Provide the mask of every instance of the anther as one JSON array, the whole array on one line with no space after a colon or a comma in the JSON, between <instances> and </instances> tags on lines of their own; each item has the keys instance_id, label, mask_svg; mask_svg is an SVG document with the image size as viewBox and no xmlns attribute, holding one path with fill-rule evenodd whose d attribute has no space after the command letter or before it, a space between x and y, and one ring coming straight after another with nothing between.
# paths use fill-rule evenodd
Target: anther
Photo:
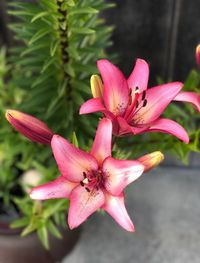
<instances>
[{"instance_id":1,"label":"anther","mask_svg":"<svg viewBox=\"0 0 200 263\"><path fill-rule=\"evenodd\" d=\"M129 99L128 105L131 105L132 103L132 98L130 94Z\"/></svg>"},{"instance_id":2,"label":"anther","mask_svg":"<svg viewBox=\"0 0 200 263\"><path fill-rule=\"evenodd\" d=\"M80 184L83 188L84 184L82 181L81 182L80 180Z\"/></svg>"},{"instance_id":3,"label":"anther","mask_svg":"<svg viewBox=\"0 0 200 263\"><path fill-rule=\"evenodd\" d=\"M142 96L142 100L144 100L146 96L146 91L143 91Z\"/></svg>"},{"instance_id":4,"label":"anther","mask_svg":"<svg viewBox=\"0 0 200 263\"><path fill-rule=\"evenodd\" d=\"M140 93L139 88L140 87L136 87L134 92L135 94L139 94Z\"/></svg>"},{"instance_id":5,"label":"anther","mask_svg":"<svg viewBox=\"0 0 200 263\"><path fill-rule=\"evenodd\" d=\"M85 178L87 177L85 172L83 172L84 179Z\"/></svg>"},{"instance_id":6,"label":"anther","mask_svg":"<svg viewBox=\"0 0 200 263\"><path fill-rule=\"evenodd\" d=\"M141 107L145 107L147 104L147 99L145 99L143 103L143 106Z\"/></svg>"},{"instance_id":7,"label":"anther","mask_svg":"<svg viewBox=\"0 0 200 263\"><path fill-rule=\"evenodd\" d=\"M87 187L85 187L86 191L89 192L90 192L90 189Z\"/></svg>"},{"instance_id":8,"label":"anther","mask_svg":"<svg viewBox=\"0 0 200 263\"><path fill-rule=\"evenodd\" d=\"M136 108L138 108L139 104L138 100L137 102L136 100Z\"/></svg>"}]
</instances>

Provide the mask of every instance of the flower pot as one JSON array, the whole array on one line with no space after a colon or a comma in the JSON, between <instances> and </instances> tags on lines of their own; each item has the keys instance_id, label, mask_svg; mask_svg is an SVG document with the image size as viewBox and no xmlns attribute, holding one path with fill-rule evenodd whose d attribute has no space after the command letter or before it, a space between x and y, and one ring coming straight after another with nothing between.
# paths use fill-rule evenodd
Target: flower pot
<instances>
[{"instance_id":1,"label":"flower pot","mask_svg":"<svg viewBox=\"0 0 200 263\"><path fill-rule=\"evenodd\" d=\"M50 247L49 251L44 249L37 236L35 233L23 238L19 235L20 232L16 230L12 230L8 228L8 224L4 224L0 222L0 263L52 263L57 262L61 260L71 251L77 242L79 238L80 234L80 228L72 231L68 229L61 229L62 234L64 239L57 239L51 235L49 235Z\"/></svg>"}]
</instances>

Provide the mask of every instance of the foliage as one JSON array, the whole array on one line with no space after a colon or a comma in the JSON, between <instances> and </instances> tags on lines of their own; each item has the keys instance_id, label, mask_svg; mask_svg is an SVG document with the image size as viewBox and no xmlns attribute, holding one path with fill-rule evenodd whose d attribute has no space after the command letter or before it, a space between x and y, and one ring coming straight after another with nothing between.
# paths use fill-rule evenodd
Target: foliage
<instances>
[{"instance_id":1,"label":"foliage","mask_svg":"<svg viewBox=\"0 0 200 263\"><path fill-rule=\"evenodd\" d=\"M14 33L15 43L7 52L2 48L0 55L0 116L1 120L0 139L0 161L1 165L0 178L0 217L3 213L15 217L20 217L12 223L12 227L23 227L22 236L36 231L44 246L48 249L48 231L58 238L62 237L56 226L66 224L65 215L69 203L65 200L59 200L43 202L32 202L24 190L23 173L33 168L40 172L42 176L41 183L54 179L58 172L50 148L42 145L32 144L13 130L4 118L5 109L9 108L18 109L34 115L47 123L53 131L71 140L75 145L79 144L83 147L87 143L83 138L91 138L95 131L97 120L92 116L89 122L87 117L77 118L80 104L90 96L89 78L92 73L96 72L96 62L99 58L106 57L105 49L111 45L110 37L114 27L106 25L104 19L99 15L102 10L115 6L102 0L36 0L36 3L19 0L10 2L8 13L13 17L12 22L9 26ZM78 139L73 131L80 130Z\"/></svg>"},{"instance_id":2,"label":"foliage","mask_svg":"<svg viewBox=\"0 0 200 263\"><path fill-rule=\"evenodd\" d=\"M110 36L114 27L105 25L105 21L98 15L101 10L114 6L102 0L37 0L37 4L21 1L12 1L9 5L9 14L14 16L14 22L9 25L16 39L15 46L8 50L8 63L6 59L6 52L3 48L0 53L0 112L1 118L0 141L0 205L0 215L2 212L19 217L10 226L14 228L18 227L23 228L22 236L36 231L45 248L49 248L48 237L49 231L58 238L62 238L57 225L65 226L65 216L68 200L51 200L43 202L33 202L27 195L22 177L24 172L34 168L42 174L40 184L54 179L58 172L49 147L30 143L13 130L3 117L5 109L11 107L32 114L46 123L55 132L71 140L72 143L78 147L86 149L90 144L96 128L98 119L94 115L78 117L79 106L91 96L89 85L90 75L97 73L96 60L106 56L105 49L111 45ZM182 105L173 103L165 111L164 116L177 121L189 132L191 142L187 145L170 136L157 133L150 133L117 140L113 149L113 156L120 158L139 158L143 153L159 150L163 152L170 151L187 164L190 151L200 152L200 118L192 107L186 104ZM199 72L192 70L185 82L185 90L199 92L200 78Z\"/></svg>"}]
</instances>

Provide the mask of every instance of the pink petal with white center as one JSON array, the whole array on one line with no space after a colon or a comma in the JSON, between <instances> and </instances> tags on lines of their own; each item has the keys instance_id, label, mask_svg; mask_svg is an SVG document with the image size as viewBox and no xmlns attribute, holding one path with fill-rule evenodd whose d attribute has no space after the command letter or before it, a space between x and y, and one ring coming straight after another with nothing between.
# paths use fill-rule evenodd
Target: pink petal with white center
<instances>
[{"instance_id":1,"label":"pink petal with white center","mask_svg":"<svg viewBox=\"0 0 200 263\"><path fill-rule=\"evenodd\" d=\"M106 108L110 111L115 115L122 115L127 107L129 91L127 82L124 76L120 70L114 65L107 60L103 59L104 60L99 60L97 63L98 68L101 74L102 79L103 79L104 88L103 97Z\"/></svg>"},{"instance_id":2,"label":"pink petal with white center","mask_svg":"<svg viewBox=\"0 0 200 263\"><path fill-rule=\"evenodd\" d=\"M104 193L99 189L98 191L96 190L90 190L90 192L89 192L84 188L86 187L78 186L72 190L70 197L70 205L68 213L68 222L70 229L76 228L77 227L82 223L93 213L103 205L105 201Z\"/></svg>"},{"instance_id":3,"label":"pink petal with white center","mask_svg":"<svg viewBox=\"0 0 200 263\"><path fill-rule=\"evenodd\" d=\"M97 170L98 166L96 159L90 154L81 150L77 148L59 135L54 135L51 144L54 156L60 171L62 175L63 176L70 181L75 182L79 182L84 179L83 172L87 173L87 171L96 170Z\"/></svg>"},{"instance_id":4,"label":"pink petal with white center","mask_svg":"<svg viewBox=\"0 0 200 263\"><path fill-rule=\"evenodd\" d=\"M141 102L138 108L142 108L134 115L133 120L136 124L144 124L149 123L157 119L168 105L176 96L180 91L183 86L183 84L179 82L172 82L174 83L170 83L161 85L151 88L146 91L146 98L145 96L146 102L146 106L142 107L140 106L144 102Z\"/></svg>"},{"instance_id":5,"label":"pink petal with white center","mask_svg":"<svg viewBox=\"0 0 200 263\"><path fill-rule=\"evenodd\" d=\"M140 92L141 92L147 89L148 82L149 76L149 67L146 61L142 59L137 59L136 62L135 66L133 70L128 79L128 84L129 88L134 89L137 87L138 87Z\"/></svg>"},{"instance_id":6,"label":"pink petal with white center","mask_svg":"<svg viewBox=\"0 0 200 263\"><path fill-rule=\"evenodd\" d=\"M100 166L101 166L104 159L111 155L111 151L112 133L112 123L109 119L103 118L100 122L97 129L96 134L91 151L90 153L96 158Z\"/></svg>"},{"instance_id":7,"label":"pink petal with white center","mask_svg":"<svg viewBox=\"0 0 200 263\"><path fill-rule=\"evenodd\" d=\"M121 227L130 232L134 232L134 227L133 223L130 218L127 212L124 202L124 195L122 194L119 196L113 196L109 194L106 194L106 198L105 203L102 208L109 214L113 217L113 218Z\"/></svg>"},{"instance_id":8,"label":"pink petal with white center","mask_svg":"<svg viewBox=\"0 0 200 263\"><path fill-rule=\"evenodd\" d=\"M39 186L32 189L30 196L32 199L39 200L53 199L60 198L69 198L69 196L73 188L77 186L77 183L73 183L69 181L67 181L63 176L59 177L55 180L45 184Z\"/></svg>"},{"instance_id":9,"label":"pink petal with white center","mask_svg":"<svg viewBox=\"0 0 200 263\"><path fill-rule=\"evenodd\" d=\"M198 111L200 112L200 95L194 92L180 92L174 99L175 101L188 102L192 104L197 110Z\"/></svg>"},{"instance_id":10,"label":"pink petal with white center","mask_svg":"<svg viewBox=\"0 0 200 263\"><path fill-rule=\"evenodd\" d=\"M82 114L86 114L100 111L101 112L106 110L100 98L92 98L81 105L79 113Z\"/></svg>"},{"instance_id":11,"label":"pink petal with white center","mask_svg":"<svg viewBox=\"0 0 200 263\"><path fill-rule=\"evenodd\" d=\"M104 161L102 169L104 173L105 177L105 187L107 191L113 195L117 196L121 194L125 187L140 177L144 170L144 166L137 161L127 160L118 160L111 157L109 157Z\"/></svg>"},{"instance_id":12,"label":"pink petal with white center","mask_svg":"<svg viewBox=\"0 0 200 263\"><path fill-rule=\"evenodd\" d=\"M186 144L189 143L189 138L187 133L183 127L174 121L169 119L159 118L159 119L152 123L150 127L147 131L148 132L160 132L170 134L177 137L178 138L186 143Z\"/></svg>"}]
</instances>

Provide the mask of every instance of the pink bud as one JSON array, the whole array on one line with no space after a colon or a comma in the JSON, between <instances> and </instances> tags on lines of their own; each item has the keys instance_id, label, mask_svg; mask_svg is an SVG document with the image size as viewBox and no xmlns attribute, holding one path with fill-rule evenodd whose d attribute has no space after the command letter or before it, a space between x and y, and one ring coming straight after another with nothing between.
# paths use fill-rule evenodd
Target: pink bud
<instances>
[{"instance_id":1,"label":"pink bud","mask_svg":"<svg viewBox=\"0 0 200 263\"><path fill-rule=\"evenodd\" d=\"M160 151L156 151L154 152L153 152L149 154L147 154L143 156L138 159L139 162L144 165L145 169L144 170L145 172L150 170L155 167L159 165L162 160L163 162L164 156Z\"/></svg>"},{"instance_id":2,"label":"pink bud","mask_svg":"<svg viewBox=\"0 0 200 263\"><path fill-rule=\"evenodd\" d=\"M30 115L14 110L7 110L6 113L6 117L7 119L14 128L26 137L35 142L38 142L44 144L50 144L53 134L53 133L47 126L47 125L38 119Z\"/></svg>"},{"instance_id":3,"label":"pink bud","mask_svg":"<svg viewBox=\"0 0 200 263\"><path fill-rule=\"evenodd\" d=\"M196 51L196 62L199 67L200 67L200 43L198 46L197 44Z\"/></svg>"}]
</instances>

